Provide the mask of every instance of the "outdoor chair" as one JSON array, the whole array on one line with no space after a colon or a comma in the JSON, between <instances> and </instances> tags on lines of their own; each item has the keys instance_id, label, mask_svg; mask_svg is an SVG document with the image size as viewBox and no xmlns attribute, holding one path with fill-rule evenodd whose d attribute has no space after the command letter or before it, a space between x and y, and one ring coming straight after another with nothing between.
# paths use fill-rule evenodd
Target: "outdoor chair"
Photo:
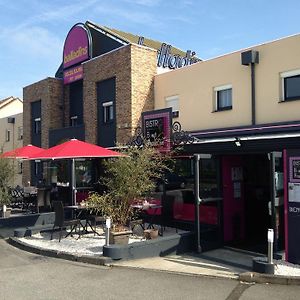
<instances>
[{"instance_id":1,"label":"outdoor chair","mask_svg":"<svg viewBox=\"0 0 300 300\"><path fill-rule=\"evenodd\" d=\"M62 201L53 201L53 207L55 214L55 218L53 227L51 233L51 239L50 237L51 241L53 237L53 233L55 229L56 228L60 229L59 241L60 243L62 233L62 229L65 228L70 227L70 232L64 237L71 235L71 237L73 232L77 233L76 232L78 228L78 233L79 237L77 238L80 238L80 220L78 219L65 220L64 209Z\"/></svg>"},{"instance_id":2,"label":"outdoor chair","mask_svg":"<svg viewBox=\"0 0 300 300\"><path fill-rule=\"evenodd\" d=\"M104 231L106 219L104 216L101 216L92 214L87 216L87 222L89 222L91 228L94 233L99 235L96 230L97 228L97 224L100 224Z\"/></svg>"}]
</instances>

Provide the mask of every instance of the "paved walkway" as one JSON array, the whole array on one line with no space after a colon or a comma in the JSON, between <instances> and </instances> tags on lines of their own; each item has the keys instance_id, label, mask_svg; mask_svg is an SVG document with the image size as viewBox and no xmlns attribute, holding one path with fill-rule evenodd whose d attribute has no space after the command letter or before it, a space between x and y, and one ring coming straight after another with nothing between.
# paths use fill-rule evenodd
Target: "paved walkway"
<instances>
[{"instance_id":1,"label":"paved walkway","mask_svg":"<svg viewBox=\"0 0 300 300\"><path fill-rule=\"evenodd\" d=\"M122 261L113 262L113 266L143 269L149 269L159 271L175 272L185 274L218 277L235 279L239 278L239 274L242 273L251 271L252 267L252 260L253 256L251 253L247 253L232 249L221 248L200 254L194 253L190 253L182 255L170 255L163 257L157 257L141 259Z\"/></svg>"}]
</instances>

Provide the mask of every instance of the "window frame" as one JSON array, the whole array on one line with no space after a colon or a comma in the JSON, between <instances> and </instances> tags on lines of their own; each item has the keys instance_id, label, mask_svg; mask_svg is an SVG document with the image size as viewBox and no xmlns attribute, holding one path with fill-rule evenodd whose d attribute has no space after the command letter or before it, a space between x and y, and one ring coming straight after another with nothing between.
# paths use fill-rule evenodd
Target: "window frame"
<instances>
[{"instance_id":1,"label":"window frame","mask_svg":"<svg viewBox=\"0 0 300 300\"><path fill-rule=\"evenodd\" d=\"M218 86L214 87L213 91L214 95L214 108L213 112L217 112L221 111L232 110L233 106L233 91L232 84L228 84L226 85ZM219 104L219 93L227 90L231 90L231 105L229 106L220 107Z\"/></svg>"},{"instance_id":2,"label":"window frame","mask_svg":"<svg viewBox=\"0 0 300 300\"><path fill-rule=\"evenodd\" d=\"M5 141L8 142L11 140L11 130L7 129L6 130L5 137Z\"/></svg>"},{"instance_id":3,"label":"window frame","mask_svg":"<svg viewBox=\"0 0 300 300\"><path fill-rule=\"evenodd\" d=\"M180 111L179 105L180 101L179 103L179 95L171 95L173 96L169 96L165 97L165 107L168 108L172 108L172 117L174 118L178 118L179 116L179 109ZM173 103L175 99L176 101L177 99L176 104L175 110L173 105L169 105L168 103L173 101Z\"/></svg>"},{"instance_id":4,"label":"window frame","mask_svg":"<svg viewBox=\"0 0 300 300\"><path fill-rule=\"evenodd\" d=\"M18 140L22 140L23 138L23 126L19 126L18 129Z\"/></svg>"},{"instance_id":5,"label":"window frame","mask_svg":"<svg viewBox=\"0 0 300 300\"><path fill-rule=\"evenodd\" d=\"M37 134L41 134L41 118L39 117L40 118L35 118L34 121L34 133ZM38 124L40 125L37 125Z\"/></svg>"},{"instance_id":6,"label":"window frame","mask_svg":"<svg viewBox=\"0 0 300 300\"><path fill-rule=\"evenodd\" d=\"M22 161L18 161L17 169L18 173L18 174L22 174L23 172L23 162Z\"/></svg>"},{"instance_id":7,"label":"window frame","mask_svg":"<svg viewBox=\"0 0 300 300\"><path fill-rule=\"evenodd\" d=\"M300 79L300 69L296 69L296 70L289 71L280 73L281 87L281 93L280 102L287 102L291 101L300 100L300 94L299 92L299 96L290 97L286 97L286 89L287 91L286 84L286 80L290 78L299 77Z\"/></svg>"},{"instance_id":8,"label":"window frame","mask_svg":"<svg viewBox=\"0 0 300 300\"><path fill-rule=\"evenodd\" d=\"M79 124L77 124L78 116L76 115L72 116L70 118L70 125L71 127L75 127Z\"/></svg>"},{"instance_id":9,"label":"window frame","mask_svg":"<svg viewBox=\"0 0 300 300\"><path fill-rule=\"evenodd\" d=\"M103 123L105 124L109 124L113 122L114 120L114 108L113 101L102 102L103 112Z\"/></svg>"}]
</instances>

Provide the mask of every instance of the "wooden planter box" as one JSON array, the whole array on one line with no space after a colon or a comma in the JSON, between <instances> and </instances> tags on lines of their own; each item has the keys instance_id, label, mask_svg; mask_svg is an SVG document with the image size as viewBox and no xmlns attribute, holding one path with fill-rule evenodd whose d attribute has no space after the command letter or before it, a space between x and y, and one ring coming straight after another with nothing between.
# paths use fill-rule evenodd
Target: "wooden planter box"
<instances>
[{"instance_id":1,"label":"wooden planter box","mask_svg":"<svg viewBox=\"0 0 300 300\"><path fill-rule=\"evenodd\" d=\"M133 232L129 230L127 231L120 231L118 232L110 231L109 240L109 244L114 244L127 245L129 241L129 238L132 233Z\"/></svg>"},{"instance_id":2,"label":"wooden planter box","mask_svg":"<svg viewBox=\"0 0 300 300\"><path fill-rule=\"evenodd\" d=\"M144 235L147 240L152 239L154 239L158 237L158 229L148 229L144 230Z\"/></svg>"}]
</instances>

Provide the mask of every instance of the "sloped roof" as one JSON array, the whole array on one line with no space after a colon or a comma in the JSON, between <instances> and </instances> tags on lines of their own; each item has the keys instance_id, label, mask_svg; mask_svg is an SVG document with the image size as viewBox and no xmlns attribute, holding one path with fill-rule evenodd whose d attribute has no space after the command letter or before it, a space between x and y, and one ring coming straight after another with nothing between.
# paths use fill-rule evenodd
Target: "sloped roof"
<instances>
[{"instance_id":1,"label":"sloped roof","mask_svg":"<svg viewBox=\"0 0 300 300\"><path fill-rule=\"evenodd\" d=\"M0 109L12 102L15 101L19 101L23 103L23 102L20 98L11 96L6 98L5 98L1 100L0 101Z\"/></svg>"},{"instance_id":2,"label":"sloped roof","mask_svg":"<svg viewBox=\"0 0 300 300\"><path fill-rule=\"evenodd\" d=\"M90 24L102 30L107 32L118 39L119 39L129 44L131 43L138 44L139 39L141 36L126 32L111 28L94 23L90 21L87 21L86 24L88 25ZM154 40L144 37L143 45L150 48L158 50L161 48L162 42ZM174 55L176 55L185 56L187 52L177 48L172 45L171 50L170 52Z\"/></svg>"}]
</instances>

